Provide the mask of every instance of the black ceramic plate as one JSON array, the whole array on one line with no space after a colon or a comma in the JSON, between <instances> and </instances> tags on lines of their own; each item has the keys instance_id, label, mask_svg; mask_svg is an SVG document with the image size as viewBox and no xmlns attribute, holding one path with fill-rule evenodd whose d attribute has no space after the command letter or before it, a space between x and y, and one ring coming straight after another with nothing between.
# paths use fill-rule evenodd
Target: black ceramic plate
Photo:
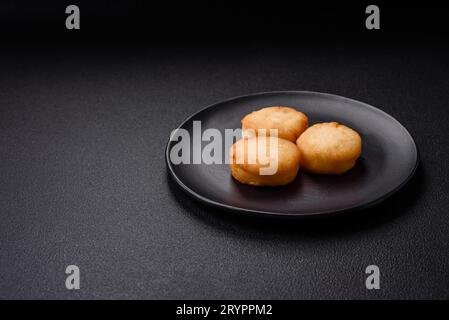
<instances>
[{"instance_id":1,"label":"black ceramic plate","mask_svg":"<svg viewBox=\"0 0 449 320\"><path fill-rule=\"evenodd\" d=\"M261 93L238 97L211 105L188 118L180 127L192 132L193 121L200 119L203 131L208 128L215 128L223 132L225 128L240 128L242 118L250 112L268 106L278 105L294 107L303 112L309 117L310 124L321 122L336 121L349 126L361 134L363 142L363 150L362 155L355 167L343 175L331 176L309 174L300 171L295 181L287 186L277 187L257 187L240 184L231 177L228 165L182 164L175 165L170 161L169 154L175 142L169 142L166 151L166 159L168 168L175 181L188 193L199 200L211 205L244 213L297 217L334 214L371 206L385 199L401 188L412 177L418 162L418 152L413 139L406 129L395 119L381 110L361 102L335 95L303 91Z\"/></svg>"}]
</instances>

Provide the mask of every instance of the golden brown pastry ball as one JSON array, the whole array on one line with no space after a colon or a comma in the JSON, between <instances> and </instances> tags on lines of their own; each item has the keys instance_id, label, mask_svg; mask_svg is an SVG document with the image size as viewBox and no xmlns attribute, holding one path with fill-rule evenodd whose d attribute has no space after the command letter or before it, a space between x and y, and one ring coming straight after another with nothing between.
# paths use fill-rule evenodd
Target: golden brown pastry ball
<instances>
[{"instance_id":1,"label":"golden brown pastry ball","mask_svg":"<svg viewBox=\"0 0 449 320\"><path fill-rule=\"evenodd\" d=\"M232 176L241 183L258 186L273 186L286 185L295 179L299 168L300 154L296 145L290 141L274 137L258 136L260 137L244 138L236 142L230 149L230 167Z\"/></svg>"},{"instance_id":2,"label":"golden brown pastry ball","mask_svg":"<svg viewBox=\"0 0 449 320\"><path fill-rule=\"evenodd\" d=\"M341 174L347 171L353 167L361 153L362 147L362 141L360 135L352 129L336 122L314 124L310 127L300 136L296 142L301 154L301 168L306 171L324 174Z\"/></svg>"},{"instance_id":3,"label":"golden brown pastry ball","mask_svg":"<svg viewBox=\"0 0 449 320\"><path fill-rule=\"evenodd\" d=\"M278 137L284 139L294 142L306 129L308 125L308 119L305 114L289 107L277 106L273 106L260 109L249 114L244 117L241 122L244 136L250 137L258 134L258 129L266 129L266 135L270 136L270 129L278 129Z\"/></svg>"}]
</instances>

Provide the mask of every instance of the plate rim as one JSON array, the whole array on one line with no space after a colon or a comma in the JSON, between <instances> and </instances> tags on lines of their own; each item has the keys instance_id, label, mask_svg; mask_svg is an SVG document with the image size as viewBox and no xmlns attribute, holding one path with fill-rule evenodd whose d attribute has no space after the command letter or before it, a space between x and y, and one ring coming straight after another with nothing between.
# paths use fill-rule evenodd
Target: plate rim
<instances>
[{"instance_id":1,"label":"plate rim","mask_svg":"<svg viewBox=\"0 0 449 320\"><path fill-rule=\"evenodd\" d=\"M169 149L171 142L171 133L165 148L165 160L171 176L180 187L189 195L197 200L201 201L210 206L228 211L243 213L246 215L252 215L276 217L302 218L319 217L325 217L362 210L372 207L379 203L384 201L401 189L409 182L414 175L419 164L419 150L413 137L406 127L401 124L397 119L384 111L378 108L361 101L354 99L334 94L322 92L305 90L282 90L278 91L270 91L258 92L236 96L212 103L187 117L179 126L171 131L179 129L199 114L217 105L248 97L273 94L309 94L325 96L360 104L367 108L380 113L397 123L406 133L410 138L413 143L415 158L413 167L408 176L397 186L387 193L371 201L361 205L357 205L337 210L325 210L314 212L309 212L300 214L292 213L257 210L239 207L218 202L201 195L194 191L186 185L181 180L174 171L169 155Z\"/></svg>"}]
</instances>

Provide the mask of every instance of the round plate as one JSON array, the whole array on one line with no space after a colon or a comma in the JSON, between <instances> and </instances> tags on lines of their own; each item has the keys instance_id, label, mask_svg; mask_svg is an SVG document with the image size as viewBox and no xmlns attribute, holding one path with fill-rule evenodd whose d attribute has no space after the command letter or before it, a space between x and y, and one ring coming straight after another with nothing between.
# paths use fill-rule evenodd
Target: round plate
<instances>
[{"instance_id":1,"label":"round plate","mask_svg":"<svg viewBox=\"0 0 449 320\"><path fill-rule=\"evenodd\" d=\"M169 141L166 150L166 159L168 168L175 181L190 195L208 204L222 208L245 213L297 217L333 214L368 207L385 199L401 188L412 176L417 166L418 160L417 148L409 132L395 119L377 108L355 100L330 94L302 91L260 93L237 97L211 105L188 118L179 128L186 129L192 137L193 121L200 120L202 131L214 127L222 132L226 129L241 128L241 119L250 112L268 106L288 106L296 108L307 115L310 123L336 121L354 129L361 134L363 143L363 152L355 167L343 175L335 176L318 175L299 172L295 181L288 185L280 187L258 187L241 184L231 177L228 164L173 164L170 160L169 153L176 141Z\"/></svg>"}]
</instances>

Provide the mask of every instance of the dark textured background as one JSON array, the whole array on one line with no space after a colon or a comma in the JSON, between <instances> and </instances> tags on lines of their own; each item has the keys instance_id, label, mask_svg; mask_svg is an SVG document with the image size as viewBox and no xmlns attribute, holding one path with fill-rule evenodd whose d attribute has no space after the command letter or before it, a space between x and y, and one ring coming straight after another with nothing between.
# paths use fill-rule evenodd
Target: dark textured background
<instances>
[{"instance_id":1,"label":"dark textured background","mask_svg":"<svg viewBox=\"0 0 449 320\"><path fill-rule=\"evenodd\" d=\"M289 43L250 42L202 44L98 43L93 36L83 44L59 43L60 33L52 34L45 43L34 43L25 28L12 37L15 43L3 43L0 52L0 298L280 298L449 298L449 253L448 185L449 79L448 46L442 41L399 41L394 33L387 34L388 41L312 41L302 42L300 34ZM164 160L164 149L170 132L192 113L211 103L237 95L269 90L308 90L334 93L363 101L378 107L398 119L413 134L421 154L420 167L411 182L400 192L386 202L370 210L331 220L280 222L242 218L202 206L185 195L169 180ZM381 268L381 291L366 291L364 268L374 263ZM81 269L81 291L65 290L65 266L76 263Z\"/></svg>"}]
</instances>

